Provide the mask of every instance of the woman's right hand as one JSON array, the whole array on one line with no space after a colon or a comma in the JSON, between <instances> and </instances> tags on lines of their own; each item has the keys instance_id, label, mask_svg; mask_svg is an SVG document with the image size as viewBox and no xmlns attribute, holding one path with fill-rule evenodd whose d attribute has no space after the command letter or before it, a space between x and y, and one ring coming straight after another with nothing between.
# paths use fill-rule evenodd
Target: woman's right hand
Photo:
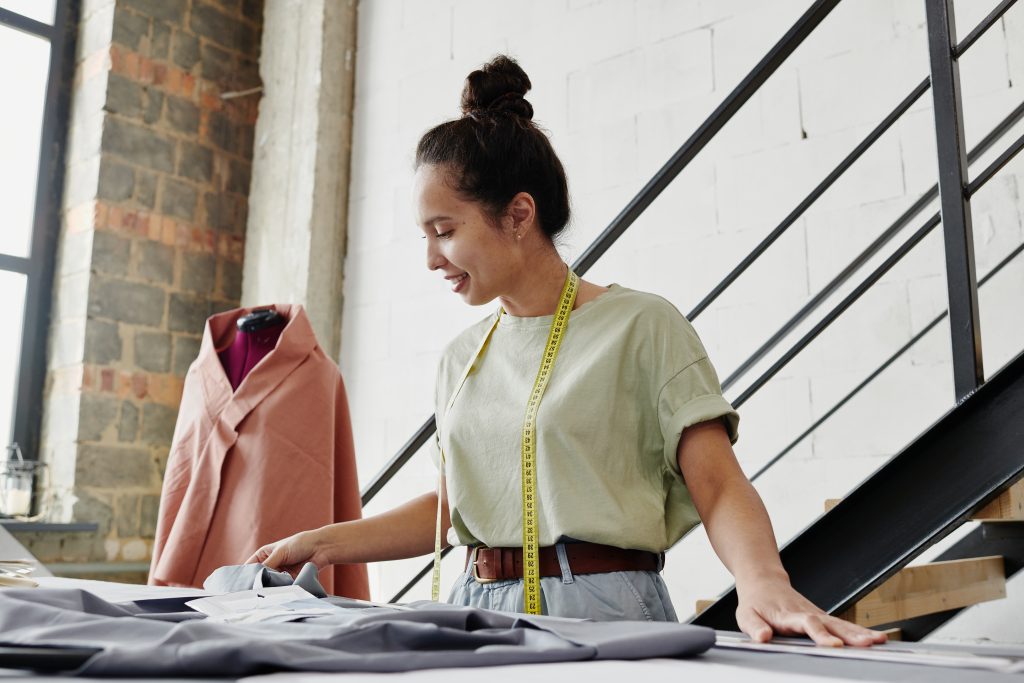
<instances>
[{"instance_id":1,"label":"woman's right hand","mask_svg":"<svg viewBox=\"0 0 1024 683\"><path fill-rule=\"evenodd\" d=\"M298 533L261 547L247 559L245 563L261 563L270 568L286 571L294 577L306 562L313 562L319 569L336 564L356 564L422 556L433 552L438 499L436 491L431 491L387 512L374 516L330 524L314 529ZM442 508L444 528L449 526L447 505Z\"/></svg>"},{"instance_id":2,"label":"woman's right hand","mask_svg":"<svg viewBox=\"0 0 1024 683\"><path fill-rule=\"evenodd\" d=\"M291 536L263 546L247 559L246 563L260 563L269 568L288 572L294 577L306 562L312 562L320 569L330 564L318 539L317 529L297 533Z\"/></svg>"}]
</instances>

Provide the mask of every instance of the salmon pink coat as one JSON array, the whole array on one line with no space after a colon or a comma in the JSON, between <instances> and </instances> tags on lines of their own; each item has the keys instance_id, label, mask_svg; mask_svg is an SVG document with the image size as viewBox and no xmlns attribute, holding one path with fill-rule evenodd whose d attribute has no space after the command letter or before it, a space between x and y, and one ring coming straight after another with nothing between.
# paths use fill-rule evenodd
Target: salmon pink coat
<instances>
[{"instance_id":1,"label":"salmon pink coat","mask_svg":"<svg viewBox=\"0 0 1024 683\"><path fill-rule=\"evenodd\" d=\"M237 319L254 309L236 309L208 318L199 354L188 371L163 484L149 584L198 587L217 567L242 563L261 546L297 532L362 516L346 392L338 366L320 349L308 318L300 305L273 306L288 321L273 350L250 371L234 391L217 354L233 343ZM366 600L369 596L366 565L341 565L321 570L319 579L327 592Z\"/></svg>"}]
</instances>

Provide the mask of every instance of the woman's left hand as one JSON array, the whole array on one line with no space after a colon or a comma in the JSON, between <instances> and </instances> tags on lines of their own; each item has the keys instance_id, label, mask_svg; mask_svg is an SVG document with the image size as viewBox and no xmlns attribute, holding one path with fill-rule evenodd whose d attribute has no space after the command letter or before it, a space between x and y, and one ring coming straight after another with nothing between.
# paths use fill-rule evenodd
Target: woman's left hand
<instances>
[{"instance_id":1,"label":"woman's left hand","mask_svg":"<svg viewBox=\"0 0 1024 683\"><path fill-rule=\"evenodd\" d=\"M886 642L886 635L828 615L793 588L780 560L777 543L764 504L740 468L722 421L717 419L692 425L684 430L678 448L677 458L681 473L716 552L736 578L738 605L736 616L739 627L756 642L766 642L774 635L807 635L819 645L838 647L844 645L865 646Z\"/></svg>"},{"instance_id":2,"label":"woman's left hand","mask_svg":"<svg viewBox=\"0 0 1024 683\"><path fill-rule=\"evenodd\" d=\"M886 642L887 637L884 633L872 630L827 614L794 589L787 580L770 580L737 585L739 601L736 616L740 629L756 642L766 642L774 636L807 635L818 645L837 647L845 645L865 647Z\"/></svg>"}]
</instances>

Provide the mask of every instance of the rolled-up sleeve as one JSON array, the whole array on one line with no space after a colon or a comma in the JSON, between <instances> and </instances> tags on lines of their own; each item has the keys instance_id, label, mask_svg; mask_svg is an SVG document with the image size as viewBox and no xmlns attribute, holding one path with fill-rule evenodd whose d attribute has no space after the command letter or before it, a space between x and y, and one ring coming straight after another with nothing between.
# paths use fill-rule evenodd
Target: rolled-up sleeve
<instances>
[{"instance_id":1,"label":"rolled-up sleeve","mask_svg":"<svg viewBox=\"0 0 1024 683\"><path fill-rule=\"evenodd\" d=\"M681 476L677 459L677 449L682 433L687 427L706 421L722 418L732 444L738 440L739 415L727 400L723 397L717 375L706 355L688 365L673 376L663 385L659 393L658 402L659 419L664 441L664 455L666 467Z\"/></svg>"}]
</instances>

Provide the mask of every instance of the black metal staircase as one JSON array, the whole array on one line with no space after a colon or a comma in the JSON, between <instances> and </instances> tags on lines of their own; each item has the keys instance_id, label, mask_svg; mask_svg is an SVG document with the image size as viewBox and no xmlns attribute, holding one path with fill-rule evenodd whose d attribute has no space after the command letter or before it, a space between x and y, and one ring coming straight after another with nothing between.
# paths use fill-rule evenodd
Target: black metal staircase
<instances>
[{"instance_id":1,"label":"black metal staircase","mask_svg":"<svg viewBox=\"0 0 1024 683\"><path fill-rule=\"evenodd\" d=\"M830 614L842 612L928 548L970 519L973 514L1024 475L1024 353L990 379L780 551L783 563L795 588ZM735 631L736 594L734 589L696 618L694 623Z\"/></svg>"}]
</instances>

